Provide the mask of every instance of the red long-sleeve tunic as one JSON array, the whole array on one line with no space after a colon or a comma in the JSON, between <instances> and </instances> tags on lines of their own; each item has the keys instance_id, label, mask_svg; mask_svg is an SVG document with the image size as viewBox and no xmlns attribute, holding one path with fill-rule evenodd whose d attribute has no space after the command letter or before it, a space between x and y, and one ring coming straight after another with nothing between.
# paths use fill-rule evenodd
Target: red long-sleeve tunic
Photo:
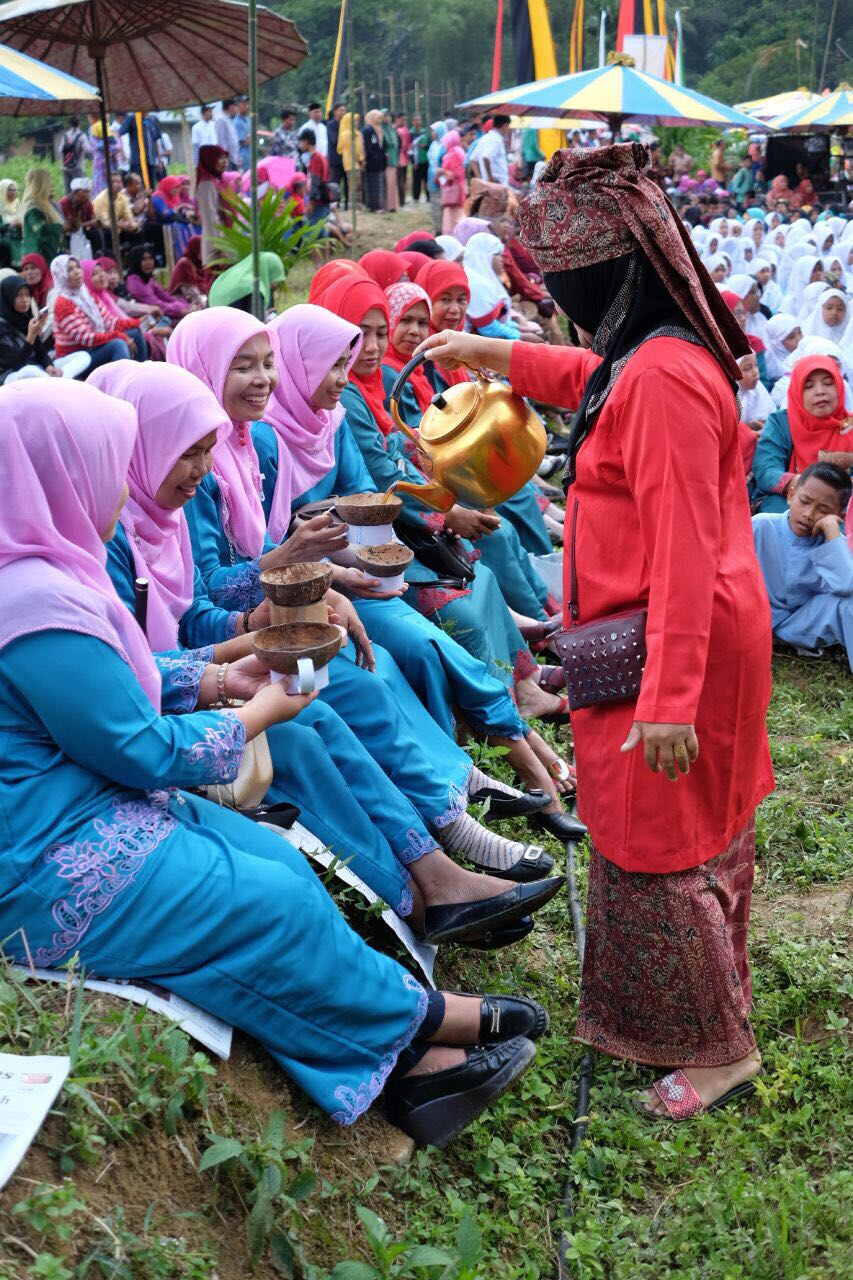
<instances>
[{"instance_id":1,"label":"red long-sleeve tunic","mask_svg":"<svg viewBox=\"0 0 853 1280\"><path fill-rule=\"evenodd\" d=\"M589 707L572 715L579 783L579 811L599 852L627 871L670 872L696 866L723 852L774 785L766 732L766 715L771 689L771 628L768 602L754 548L740 449L736 400L718 364L706 350L677 338L649 339L627 362L578 455L566 527L571 528L573 502L578 504L576 551L580 623L646 607L648 656L638 701ZM513 346L510 380L516 391L565 408L576 408L599 357L577 349L519 344ZM674 783L647 768L640 747L625 755L619 751L634 720L695 725L701 755L689 774ZM569 600L567 543L565 600Z\"/></svg>"}]
</instances>

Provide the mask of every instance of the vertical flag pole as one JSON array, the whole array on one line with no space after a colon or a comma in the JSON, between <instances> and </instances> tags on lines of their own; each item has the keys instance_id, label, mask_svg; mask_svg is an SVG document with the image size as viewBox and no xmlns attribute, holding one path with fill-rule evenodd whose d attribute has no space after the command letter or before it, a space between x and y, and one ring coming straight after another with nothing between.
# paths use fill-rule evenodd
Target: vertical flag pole
<instances>
[{"instance_id":1,"label":"vertical flag pole","mask_svg":"<svg viewBox=\"0 0 853 1280\"><path fill-rule=\"evenodd\" d=\"M248 60L250 115L250 193L251 227L252 289L252 314L261 320L260 271L260 252L257 173L258 151L258 138L257 134L258 114L257 39L257 0L249 0L248 17L249 56Z\"/></svg>"},{"instance_id":2,"label":"vertical flag pole","mask_svg":"<svg viewBox=\"0 0 853 1280\"><path fill-rule=\"evenodd\" d=\"M496 93L500 87L502 52L504 0L498 0L493 59L491 92Z\"/></svg>"},{"instance_id":3,"label":"vertical flag pole","mask_svg":"<svg viewBox=\"0 0 853 1280\"><path fill-rule=\"evenodd\" d=\"M353 189L349 191L349 195L352 214L352 241L351 252L356 257L357 209L359 194L359 176L357 164L357 150L355 105L355 91L352 16L350 0L342 0L345 7L348 72L348 94L350 110L352 114L350 143L351 149L350 185Z\"/></svg>"}]
</instances>

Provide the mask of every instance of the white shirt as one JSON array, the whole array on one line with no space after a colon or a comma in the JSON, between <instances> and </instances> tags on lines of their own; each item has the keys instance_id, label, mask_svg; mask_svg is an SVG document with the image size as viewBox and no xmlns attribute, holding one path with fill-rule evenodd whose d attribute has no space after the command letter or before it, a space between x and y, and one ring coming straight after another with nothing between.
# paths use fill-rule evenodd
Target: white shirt
<instances>
[{"instance_id":1,"label":"white shirt","mask_svg":"<svg viewBox=\"0 0 853 1280\"><path fill-rule=\"evenodd\" d=\"M503 134L496 129L492 129L477 142L475 157L480 169L481 179L489 180L484 161L488 159L491 171L491 181L504 185L508 184L509 178L509 173L507 156Z\"/></svg>"},{"instance_id":2,"label":"white shirt","mask_svg":"<svg viewBox=\"0 0 853 1280\"><path fill-rule=\"evenodd\" d=\"M191 128L191 141L194 165L198 163L198 153L201 146L206 145L217 145L216 125L213 120L207 121L200 119Z\"/></svg>"},{"instance_id":3,"label":"white shirt","mask_svg":"<svg viewBox=\"0 0 853 1280\"><path fill-rule=\"evenodd\" d=\"M299 128L299 137L303 133L305 129L311 129L315 135L317 151L326 158L328 155L328 139L327 126L323 121L317 122L309 119Z\"/></svg>"}]
</instances>

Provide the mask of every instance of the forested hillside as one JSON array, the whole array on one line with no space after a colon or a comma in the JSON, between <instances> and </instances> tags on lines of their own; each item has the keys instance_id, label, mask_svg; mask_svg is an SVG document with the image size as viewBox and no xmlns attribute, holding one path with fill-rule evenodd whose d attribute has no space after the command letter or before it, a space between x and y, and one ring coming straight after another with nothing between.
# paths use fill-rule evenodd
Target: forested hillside
<instances>
[{"instance_id":1,"label":"forested hillside","mask_svg":"<svg viewBox=\"0 0 853 1280\"><path fill-rule=\"evenodd\" d=\"M815 88L853 79L853 0L694 0L685 4L667 0L669 19L679 7L684 26L687 84L731 103L803 85ZM396 105L403 90L411 111L415 81L419 84L422 108L427 84L430 92L430 114L439 114L448 103L489 91L497 0L353 0L354 62L357 107L390 104L392 77ZM299 69L264 89L265 115L286 100L303 105L314 96L326 96L340 9L339 0L268 0L270 5L294 19L311 46L311 55ZM559 68L568 70L568 43L574 0L549 0ZM592 0L586 6L585 66L596 66L601 5ZM511 84L515 80L509 19L510 2L506 0L502 84ZM611 0L608 48L613 48L618 3Z\"/></svg>"}]
</instances>

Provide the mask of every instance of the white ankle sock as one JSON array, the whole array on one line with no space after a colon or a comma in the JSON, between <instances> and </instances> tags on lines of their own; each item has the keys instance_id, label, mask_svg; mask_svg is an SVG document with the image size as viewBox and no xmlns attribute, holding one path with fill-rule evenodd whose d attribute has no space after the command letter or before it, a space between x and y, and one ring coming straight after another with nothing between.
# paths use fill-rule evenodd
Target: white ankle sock
<instances>
[{"instance_id":1,"label":"white ankle sock","mask_svg":"<svg viewBox=\"0 0 853 1280\"><path fill-rule=\"evenodd\" d=\"M484 828L466 813L441 830L441 841L449 851L464 854L467 859L479 867L501 870L506 870L520 860L526 847L521 842L508 840Z\"/></svg>"},{"instance_id":2,"label":"white ankle sock","mask_svg":"<svg viewBox=\"0 0 853 1280\"><path fill-rule=\"evenodd\" d=\"M469 795L488 788L509 796L517 798L523 794L521 791L487 775L475 765L469 778Z\"/></svg>"}]
</instances>

